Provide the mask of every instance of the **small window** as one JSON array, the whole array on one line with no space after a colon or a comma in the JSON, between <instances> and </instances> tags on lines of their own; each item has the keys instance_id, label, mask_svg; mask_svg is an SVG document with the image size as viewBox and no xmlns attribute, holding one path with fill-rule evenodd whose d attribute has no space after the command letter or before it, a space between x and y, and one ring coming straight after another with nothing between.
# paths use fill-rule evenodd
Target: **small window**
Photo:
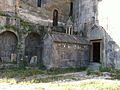
<instances>
[{"instance_id":1,"label":"small window","mask_svg":"<svg viewBox=\"0 0 120 90\"><path fill-rule=\"evenodd\" d=\"M37 0L37 6L40 7L41 7L41 0Z\"/></svg>"},{"instance_id":2,"label":"small window","mask_svg":"<svg viewBox=\"0 0 120 90\"><path fill-rule=\"evenodd\" d=\"M70 5L70 11L69 16L72 16L73 14L73 2L71 2Z\"/></svg>"},{"instance_id":3,"label":"small window","mask_svg":"<svg viewBox=\"0 0 120 90\"><path fill-rule=\"evenodd\" d=\"M58 24L58 11L55 9L53 12L53 26L57 26Z\"/></svg>"}]
</instances>

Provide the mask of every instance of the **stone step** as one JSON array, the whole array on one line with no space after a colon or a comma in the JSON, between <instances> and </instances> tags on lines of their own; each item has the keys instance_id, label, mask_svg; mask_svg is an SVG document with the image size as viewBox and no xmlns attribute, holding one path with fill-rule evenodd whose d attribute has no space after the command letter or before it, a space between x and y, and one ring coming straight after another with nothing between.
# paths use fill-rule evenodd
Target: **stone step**
<instances>
[{"instance_id":1,"label":"stone step","mask_svg":"<svg viewBox=\"0 0 120 90\"><path fill-rule=\"evenodd\" d=\"M99 70L99 68L101 65L102 64L98 63L93 62L89 64L88 68L92 70Z\"/></svg>"}]
</instances>

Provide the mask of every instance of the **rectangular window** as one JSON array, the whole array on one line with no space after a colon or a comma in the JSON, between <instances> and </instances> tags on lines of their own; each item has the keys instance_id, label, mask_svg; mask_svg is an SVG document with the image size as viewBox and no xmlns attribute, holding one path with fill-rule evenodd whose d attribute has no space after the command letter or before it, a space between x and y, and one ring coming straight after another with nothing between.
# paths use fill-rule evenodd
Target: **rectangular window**
<instances>
[{"instance_id":1,"label":"rectangular window","mask_svg":"<svg viewBox=\"0 0 120 90\"><path fill-rule=\"evenodd\" d=\"M73 2L71 2L70 5L70 11L69 16L72 16L73 14Z\"/></svg>"},{"instance_id":2,"label":"rectangular window","mask_svg":"<svg viewBox=\"0 0 120 90\"><path fill-rule=\"evenodd\" d=\"M41 7L41 0L37 0L37 6L40 7Z\"/></svg>"}]
</instances>

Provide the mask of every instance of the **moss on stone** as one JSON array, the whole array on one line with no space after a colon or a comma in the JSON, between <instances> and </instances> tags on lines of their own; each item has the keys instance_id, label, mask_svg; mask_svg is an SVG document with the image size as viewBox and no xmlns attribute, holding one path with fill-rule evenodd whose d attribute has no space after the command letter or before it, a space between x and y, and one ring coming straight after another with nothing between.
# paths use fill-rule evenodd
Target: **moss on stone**
<instances>
[{"instance_id":1,"label":"moss on stone","mask_svg":"<svg viewBox=\"0 0 120 90\"><path fill-rule=\"evenodd\" d=\"M31 23L24 20L20 18L20 24L26 31L27 32L34 30L33 29L33 25Z\"/></svg>"},{"instance_id":2,"label":"moss on stone","mask_svg":"<svg viewBox=\"0 0 120 90\"><path fill-rule=\"evenodd\" d=\"M0 16L6 16L4 12L0 11Z\"/></svg>"},{"instance_id":3,"label":"moss on stone","mask_svg":"<svg viewBox=\"0 0 120 90\"><path fill-rule=\"evenodd\" d=\"M19 28L18 28L14 25L5 25L4 28L9 29L11 29L19 34L20 32L19 33Z\"/></svg>"},{"instance_id":4,"label":"moss on stone","mask_svg":"<svg viewBox=\"0 0 120 90\"><path fill-rule=\"evenodd\" d=\"M10 29L12 29L16 31L19 29L14 25L5 25L5 28Z\"/></svg>"}]
</instances>

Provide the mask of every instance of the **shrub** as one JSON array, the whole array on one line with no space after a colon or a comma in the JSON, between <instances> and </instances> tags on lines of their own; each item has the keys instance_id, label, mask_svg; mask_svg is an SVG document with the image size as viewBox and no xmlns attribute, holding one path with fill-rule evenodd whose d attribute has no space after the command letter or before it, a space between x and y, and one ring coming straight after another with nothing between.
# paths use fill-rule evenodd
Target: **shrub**
<instances>
[{"instance_id":1,"label":"shrub","mask_svg":"<svg viewBox=\"0 0 120 90\"><path fill-rule=\"evenodd\" d=\"M81 67L73 68L75 67L71 67L67 68L52 68L49 70L46 71L50 74L61 74L73 72L78 72L86 70L86 67Z\"/></svg>"},{"instance_id":2,"label":"shrub","mask_svg":"<svg viewBox=\"0 0 120 90\"><path fill-rule=\"evenodd\" d=\"M88 68L86 71L87 71L87 75L98 75L99 76L103 74L99 71L95 71Z\"/></svg>"},{"instance_id":3,"label":"shrub","mask_svg":"<svg viewBox=\"0 0 120 90\"><path fill-rule=\"evenodd\" d=\"M106 67L101 67L100 66L99 71L104 72L110 72L114 69Z\"/></svg>"},{"instance_id":4,"label":"shrub","mask_svg":"<svg viewBox=\"0 0 120 90\"><path fill-rule=\"evenodd\" d=\"M26 60L24 59L22 60L20 60L19 64L19 68L22 69L26 69L26 66L28 66L28 64Z\"/></svg>"}]
</instances>

